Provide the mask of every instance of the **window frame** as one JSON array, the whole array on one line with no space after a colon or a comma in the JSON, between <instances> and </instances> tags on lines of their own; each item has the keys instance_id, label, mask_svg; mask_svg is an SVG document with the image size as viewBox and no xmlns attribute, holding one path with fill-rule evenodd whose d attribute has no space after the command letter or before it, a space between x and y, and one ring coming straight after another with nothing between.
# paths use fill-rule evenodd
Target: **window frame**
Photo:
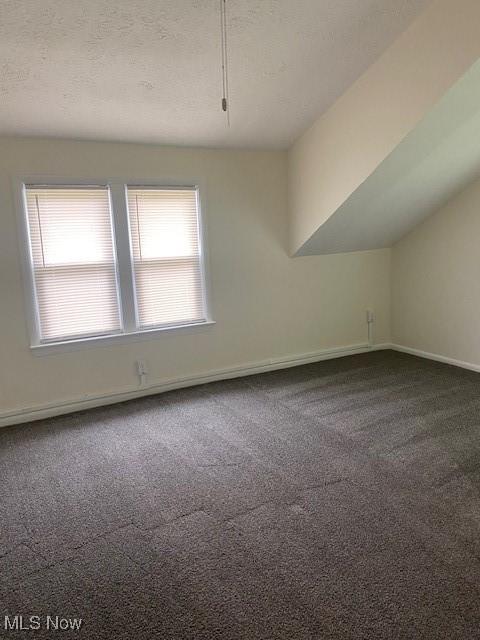
<instances>
[{"instance_id":1,"label":"window frame","mask_svg":"<svg viewBox=\"0 0 480 640\"><path fill-rule=\"evenodd\" d=\"M211 314L211 305L205 218L203 205L205 201L205 186L201 180L184 181L166 180L146 180L105 177L87 178L30 175L13 177L13 186L18 226L18 237L21 259L25 305L26 337L31 352L40 355L127 342L153 339L169 333L179 331L183 333L195 332L215 324ZM26 202L26 190L27 186L48 186L61 188L94 186L109 188L112 228L112 236L115 259L117 291L121 329L115 333L99 334L53 340L42 340L40 334L40 322L37 299ZM137 312L127 195L127 188L166 189L188 189L196 191L198 236L200 259L200 271L205 319L199 322L185 323L142 328L137 325Z\"/></svg>"}]
</instances>

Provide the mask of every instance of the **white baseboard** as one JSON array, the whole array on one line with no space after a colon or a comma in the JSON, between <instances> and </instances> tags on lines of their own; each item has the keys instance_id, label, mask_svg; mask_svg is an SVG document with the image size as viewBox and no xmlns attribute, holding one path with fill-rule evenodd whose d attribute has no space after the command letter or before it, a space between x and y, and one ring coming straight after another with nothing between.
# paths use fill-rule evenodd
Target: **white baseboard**
<instances>
[{"instance_id":1,"label":"white baseboard","mask_svg":"<svg viewBox=\"0 0 480 640\"><path fill-rule=\"evenodd\" d=\"M0 427L32 421L106 405L177 389L204 384L210 382L246 376L336 358L390 348L390 344L381 344L370 346L366 344L357 344L343 347L339 347L283 358L274 358L269 360L246 364L235 368L219 369L189 377L183 377L155 382L141 387L131 387L111 393L99 395L89 395L63 402L59 402L26 408L22 410L0 413Z\"/></svg>"},{"instance_id":2,"label":"white baseboard","mask_svg":"<svg viewBox=\"0 0 480 640\"><path fill-rule=\"evenodd\" d=\"M435 361L456 366L462 368L477 372L480 372L480 365L432 353L393 343L389 346L393 350Z\"/></svg>"}]
</instances>

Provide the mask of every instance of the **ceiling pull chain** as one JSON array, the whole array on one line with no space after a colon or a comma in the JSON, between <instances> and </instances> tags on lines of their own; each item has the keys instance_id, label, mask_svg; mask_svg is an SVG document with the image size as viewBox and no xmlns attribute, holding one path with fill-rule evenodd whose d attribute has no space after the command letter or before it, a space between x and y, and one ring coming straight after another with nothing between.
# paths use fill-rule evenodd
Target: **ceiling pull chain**
<instances>
[{"instance_id":1,"label":"ceiling pull chain","mask_svg":"<svg viewBox=\"0 0 480 640\"><path fill-rule=\"evenodd\" d=\"M230 122L228 94L229 85L228 80L228 66L227 31L226 8L226 0L220 0L221 33L222 63L222 89L223 91L221 103L222 109L226 114L227 118L227 125L230 126Z\"/></svg>"}]
</instances>

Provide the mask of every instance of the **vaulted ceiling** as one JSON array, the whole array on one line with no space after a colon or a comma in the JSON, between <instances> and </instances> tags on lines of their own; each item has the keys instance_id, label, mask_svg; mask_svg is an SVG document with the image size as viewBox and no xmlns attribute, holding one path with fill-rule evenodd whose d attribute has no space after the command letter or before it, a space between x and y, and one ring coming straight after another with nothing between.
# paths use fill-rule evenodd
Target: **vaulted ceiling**
<instances>
[{"instance_id":1,"label":"vaulted ceiling","mask_svg":"<svg viewBox=\"0 0 480 640\"><path fill-rule=\"evenodd\" d=\"M220 107L221 89L219 0L2 0L0 7L0 135L34 135L208 146L263 148L287 148L319 114L326 110L345 90L420 13L428 4L428 0L227 0L229 39L231 125L228 129Z\"/></svg>"}]
</instances>

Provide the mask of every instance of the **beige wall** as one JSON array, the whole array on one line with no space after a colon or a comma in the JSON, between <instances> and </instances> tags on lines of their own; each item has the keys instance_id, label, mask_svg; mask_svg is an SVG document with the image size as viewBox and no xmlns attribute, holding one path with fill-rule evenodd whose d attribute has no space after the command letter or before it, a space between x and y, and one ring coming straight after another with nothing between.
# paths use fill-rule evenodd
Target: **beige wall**
<instances>
[{"instance_id":1,"label":"beige wall","mask_svg":"<svg viewBox=\"0 0 480 640\"><path fill-rule=\"evenodd\" d=\"M140 145L37 140L3 139L0 143L0 363L0 414L41 405L80 399L87 396L135 389L138 384L134 362L141 357L147 361L150 370L149 381L156 382L339 346L362 343L366 341L365 309L372 306L377 313L376 341L389 342L389 278L390 254L388 250L330 256L292 259L287 256L286 154L282 152L245 152L193 150ZM42 356L31 355L28 343L12 185L12 177L31 174L76 177L123 177L138 181L146 179L193 181L202 180L205 185L204 208L208 236L212 306L216 326L188 332L168 332L151 340Z\"/></svg>"},{"instance_id":2,"label":"beige wall","mask_svg":"<svg viewBox=\"0 0 480 640\"><path fill-rule=\"evenodd\" d=\"M480 56L480 2L476 0L435 0L426 10L345 93L334 105L317 120L307 132L296 141L289 153L289 205L291 232L290 251L296 253L311 236L351 195L368 177L432 107Z\"/></svg>"},{"instance_id":3,"label":"beige wall","mask_svg":"<svg viewBox=\"0 0 480 640\"><path fill-rule=\"evenodd\" d=\"M398 344L423 351L473 364L480 366L480 180L477 180L451 201L400 241L392 250L392 325L393 341Z\"/></svg>"}]
</instances>

